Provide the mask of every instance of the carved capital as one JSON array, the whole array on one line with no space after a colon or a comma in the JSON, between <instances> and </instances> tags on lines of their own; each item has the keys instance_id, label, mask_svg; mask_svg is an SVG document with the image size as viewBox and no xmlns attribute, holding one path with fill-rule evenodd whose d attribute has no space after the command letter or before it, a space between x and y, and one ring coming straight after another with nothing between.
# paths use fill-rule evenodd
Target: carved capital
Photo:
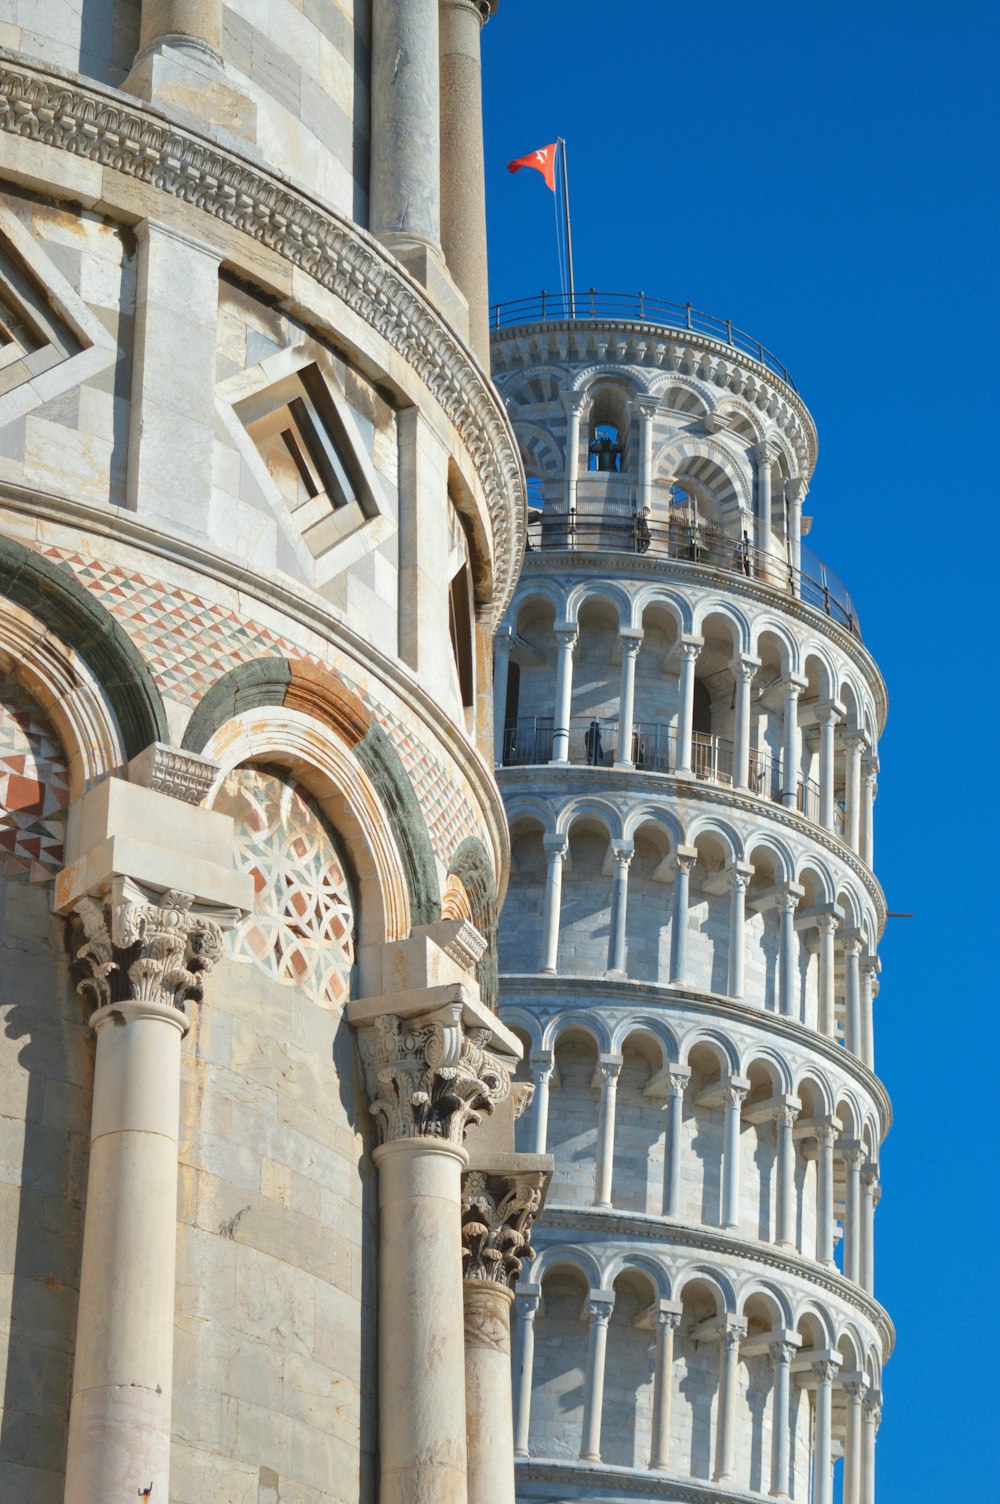
<instances>
[{"instance_id":1,"label":"carved capital","mask_svg":"<svg viewBox=\"0 0 1000 1504\"><path fill-rule=\"evenodd\" d=\"M605 1325L609 1322L613 1309L613 1302L597 1299L588 1299L586 1307L589 1321Z\"/></svg>"},{"instance_id":2,"label":"carved capital","mask_svg":"<svg viewBox=\"0 0 1000 1504\"><path fill-rule=\"evenodd\" d=\"M810 1366L812 1372L820 1384L828 1384L832 1383L837 1374L839 1365L831 1360L821 1359L812 1362Z\"/></svg>"},{"instance_id":3,"label":"carved capital","mask_svg":"<svg viewBox=\"0 0 1000 1504\"><path fill-rule=\"evenodd\" d=\"M466 1128L507 1097L511 1088L510 1064L488 1049L492 1036L489 1029L464 1026L459 1010L445 1009L436 1015L411 1021L392 1014L378 1015L360 1035L359 1046L365 1074L371 1112L377 1124L381 1143L412 1137L440 1138L461 1145Z\"/></svg>"},{"instance_id":4,"label":"carved capital","mask_svg":"<svg viewBox=\"0 0 1000 1504\"><path fill-rule=\"evenodd\" d=\"M223 954L222 926L216 918L192 910L193 896L173 890L151 899L127 879L119 879L105 898L82 897L75 909L85 940L75 949L75 960L85 973L77 989L96 1009L147 1005L186 1012L186 1003L202 1001L203 979Z\"/></svg>"},{"instance_id":5,"label":"carved capital","mask_svg":"<svg viewBox=\"0 0 1000 1504\"><path fill-rule=\"evenodd\" d=\"M746 1097L748 1088L744 1086L738 1086L730 1083L723 1086L721 1093L723 1104L729 1108L739 1108Z\"/></svg>"},{"instance_id":6,"label":"carved capital","mask_svg":"<svg viewBox=\"0 0 1000 1504\"><path fill-rule=\"evenodd\" d=\"M746 1335L746 1326L742 1323L738 1324L728 1323L719 1328L720 1344L724 1351L738 1351L740 1346Z\"/></svg>"},{"instance_id":7,"label":"carved capital","mask_svg":"<svg viewBox=\"0 0 1000 1504\"><path fill-rule=\"evenodd\" d=\"M870 1162L861 1169L860 1178L862 1186L867 1193L874 1195L879 1188L879 1172L876 1164Z\"/></svg>"},{"instance_id":8,"label":"carved capital","mask_svg":"<svg viewBox=\"0 0 1000 1504\"><path fill-rule=\"evenodd\" d=\"M841 1387L846 1396L852 1401L859 1403L863 1402L870 1386L866 1378L861 1375L842 1379Z\"/></svg>"},{"instance_id":9,"label":"carved capital","mask_svg":"<svg viewBox=\"0 0 1000 1504\"><path fill-rule=\"evenodd\" d=\"M768 1349L772 1363L776 1367L782 1364L790 1364L798 1351L798 1346L781 1340L770 1344Z\"/></svg>"},{"instance_id":10,"label":"carved capital","mask_svg":"<svg viewBox=\"0 0 1000 1504\"><path fill-rule=\"evenodd\" d=\"M541 1204L544 1176L541 1172L513 1173L494 1176L482 1171L469 1171L462 1178L462 1235L464 1275L466 1279L492 1282L512 1290L521 1275L523 1264L535 1256L530 1241L532 1226Z\"/></svg>"},{"instance_id":11,"label":"carved capital","mask_svg":"<svg viewBox=\"0 0 1000 1504\"><path fill-rule=\"evenodd\" d=\"M661 1331L675 1331L679 1328L682 1317L682 1313L678 1311L668 1311L659 1309L654 1311L653 1318L655 1325L659 1327Z\"/></svg>"}]
</instances>

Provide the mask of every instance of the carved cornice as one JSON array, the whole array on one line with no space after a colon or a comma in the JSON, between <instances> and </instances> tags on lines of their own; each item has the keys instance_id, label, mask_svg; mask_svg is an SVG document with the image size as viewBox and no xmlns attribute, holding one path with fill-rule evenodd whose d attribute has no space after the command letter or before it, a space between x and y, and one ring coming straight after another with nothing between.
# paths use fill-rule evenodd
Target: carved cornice
<instances>
[{"instance_id":1,"label":"carved cornice","mask_svg":"<svg viewBox=\"0 0 1000 1504\"><path fill-rule=\"evenodd\" d=\"M525 523L525 502L520 460L509 422L481 368L419 290L379 244L356 226L232 152L169 123L158 113L111 91L36 69L0 56L0 130L92 161L200 210L276 252L330 291L402 356L435 397L461 437L480 476L492 524L494 555L494 625L499 625L516 583Z\"/></svg>"},{"instance_id":2,"label":"carved cornice","mask_svg":"<svg viewBox=\"0 0 1000 1504\"><path fill-rule=\"evenodd\" d=\"M886 1361L894 1348L895 1330L887 1311L856 1284L818 1264L765 1243L738 1237L719 1229L698 1228L664 1218L592 1207L562 1207L548 1200L543 1225L545 1249L557 1248L562 1240L555 1235L569 1233L574 1246L589 1238L610 1236L657 1244L666 1252L675 1247L691 1248L705 1254L740 1260L756 1267L763 1266L784 1275L793 1275L810 1286L821 1289L861 1314L879 1335Z\"/></svg>"},{"instance_id":3,"label":"carved cornice","mask_svg":"<svg viewBox=\"0 0 1000 1504\"><path fill-rule=\"evenodd\" d=\"M487 1049L493 1034L487 1029L465 1027L457 1013L442 1010L438 1015L409 1022L391 1014L381 1015L359 1033L359 1046L365 1074L370 1110L377 1124L381 1144L404 1138L437 1137L461 1146L467 1126L477 1123L511 1092L509 1065Z\"/></svg>"},{"instance_id":4,"label":"carved cornice","mask_svg":"<svg viewBox=\"0 0 1000 1504\"><path fill-rule=\"evenodd\" d=\"M221 924L207 915L192 911L192 895L170 890L152 902L127 882L117 882L113 892L101 900L86 896L75 908L85 941L75 949L75 960L85 974L77 986L80 995L90 1000L96 1009L152 1006L186 1013L186 1003L203 1000L203 979L224 953Z\"/></svg>"},{"instance_id":5,"label":"carved cornice","mask_svg":"<svg viewBox=\"0 0 1000 1504\"><path fill-rule=\"evenodd\" d=\"M466 1279L492 1282L512 1290L520 1277L523 1264L535 1256L530 1241L533 1223L541 1204L545 1174L537 1172L490 1175L481 1171L467 1171L462 1180L462 1238L464 1275Z\"/></svg>"},{"instance_id":6,"label":"carved cornice","mask_svg":"<svg viewBox=\"0 0 1000 1504\"><path fill-rule=\"evenodd\" d=\"M219 764L209 759L188 751L174 748L162 743L154 743L129 764L129 781L194 805L200 805L211 787L219 771Z\"/></svg>"},{"instance_id":7,"label":"carved cornice","mask_svg":"<svg viewBox=\"0 0 1000 1504\"><path fill-rule=\"evenodd\" d=\"M760 1504L761 1494L728 1488L723 1484L610 1464L515 1457L515 1466L519 1493L523 1485L532 1483L554 1485L557 1491L552 1497L608 1499L625 1495L654 1500L666 1500L673 1504Z\"/></svg>"}]
</instances>

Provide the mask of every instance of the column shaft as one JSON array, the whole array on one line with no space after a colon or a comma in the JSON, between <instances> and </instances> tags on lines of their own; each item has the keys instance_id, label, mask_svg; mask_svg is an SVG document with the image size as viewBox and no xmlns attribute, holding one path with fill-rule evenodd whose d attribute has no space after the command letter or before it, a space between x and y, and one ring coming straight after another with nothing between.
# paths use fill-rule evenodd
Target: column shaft
<instances>
[{"instance_id":1,"label":"column shaft","mask_svg":"<svg viewBox=\"0 0 1000 1504\"><path fill-rule=\"evenodd\" d=\"M843 948L845 971L845 1045L850 1052L860 1058L862 1054L861 1027L860 955L861 943L858 939L848 936L843 940Z\"/></svg>"},{"instance_id":2,"label":"column shaft","mask_svg":"<svg viewBox=\"0 0 1000 1504\"><path fill-rule=\"evenodd\" d=\"M820 752L819 756L820 810L820 822L825 829L833 831L834 825L835 728L838 712L831 707L826 707L820 713Z\"/></svg>"},{"instance_id":3,"label":"column shaft","mask_svg":"<svg viewBox=\"0 0 1000 1504\"><path fill-rule=\"evenodd\" d=\"M749 666L739 665L734 670L736 696L734 718L734 762L733 777L736 788L744 791L749 788L749 767L751 708L751 686L754 670Z\"/></svg>"},{"instance_id":4,"label":"column shaft","mask_svg":"<svg viewBox=\"0 0 1000 1504\"><path fill-rule=\"evenodd\" d=\"M670 1425L672 1402L674 1335L680 1319L678 1314L661 1311L656 1315L657 1331L654 1383L650 1470L665 1470L669 1467Z\"/></svg>"},{"instance_id":5,"label":"column shaft","mask_svg":"<svg viewBox=\"0 0 1000 1504\"><path fill-rule=\"evenodd\" d=\"M734 872L731 879L728 963L728 994L735 1000L743 1000L745 988L745 915L746 895L750 879L749 873Z\"/></svg>"},{"instance_id":6,"label":"column shaft","mask_svg":"<svg viewBox=\"0 0 1000 1504\"><path fill-rule=\"evenodd\" d=\"M464 1332L461 1242L461 1173L469 1159L464 1149L438 1138L397 1138L377 1147L373 1153L379 1179L379 1378L380 1504L464 1504L467 1497L467 1457L464 1383L455 1382L464 1372ZM414 1404L416 1395L427 1396L428 1403Z\"/></svg>"},{"instance_id":7,"label":"column shaft","mask_svg":"<svg viewBox=\"0 0 1000 1504\"><path fill-rule=\"evenodd\" d=\"M515 1504L515 1491L512 1443L513 1431L510 1343L510 1308L514 1294L507 1287L491 1281L467 1279L464 1284L466 1427L468 1454L468 1498L476 1504Z\"/></svg>"},{"instance_id":8,"label":"column shaft","mask_svg":"<svg viewBox=\"0 0 1000 1504\"><path fill-rule=\"evenodd\" d=\"M693 716L696 660L700 651L700 644L686 642L681 645L681 656L678 697L677 758L676 772L690 773L692 769Z\"/></svg>"},{"instance_id":9,"label":"column shaft","mask_svg":"<svg viewBox=\"0 0 1000 1504\"><path fill-rule=\"evenodd\" d=\"M838 922L834 915L822 915L816 920L819 934L818 971L818 1027L821 1034L828 1038L834 1038L835 1024L835 936Z\"/></svg>"},{"instance_id":10,"label":"column shaft","mask_svg":"<svg viewBox=\"0 0 1000 1504\"><path fill-rule=\"evenodd\" d=\"M870 1294L874 1294L874 1217L877 1194L877 1167L869 1163L861 1173L862 1200L861 1257L861 1285Z\"/></svg>"},{"instance_id":11,"label":"column shaft","mask_svg":"<svg viewBox=\"0 0 1000 1504\"><path fill-rule=\"evenodd\" d=\"M621 643L622 666L617 743L615 754L615 766L633 767L632 747L634 718L634 694L636 665L640 642L633 638L622 638Z\"/></svg>"},{"instance_id":12,"label":"column shaft","mask_svg":"<svg viewBox=\"0 0 1000 1504\"><path fill-rule=\"evenodd\" d=\"M607 968L609 974L626 975L626 929L629 867L632 857L632 849L630 843L627 849L614 849L614 867L609 946Z\"/></svg>"},{"instance_id":13,"label":"column shaft","mask_svg":"<svg viewBox=\"0 0 1000 1504\"><path fill-rule=\"evenodd\" d=\"M519 1330L520 1334L518 1370L516 1419L514 1450L516 1456L527 1456L529 1444L531 1397L533 1380L534 1342L534 1325L540 1297L535 1295L527 1297L519 1307Z\"/></svg>"},{"instance_id":14,"label":"column shaft","mask_svg":"<svg viewBox=\"0 0 1000 1504\"><path fill-rule=\"evenodd\" d=\"M580 426L585 400L582 396L574 393L563 395L563 404L566 415L566 449L565 453L566 475L566 508L568 514L576 510L579 472Z\"/></svg>"},{"instance_id":15,"label":"column shaft","mask_svg":"<svg viewBox=\"0 0 1000 1504\"><path fill-rule=\"evenodd\" d=\"M499 637L494 646L494 670L493 693L494 721L494 759L496 767L503 764L506 723L506 709L508 692L510 656L512 644L509 637Z\"/></svg>"},{"instance_id":16,"label":"column shaft","mask_svg":"<svg viewBox=\"0 0 1000 1504\"><path fill-rule=\"evenodd\" d=\"M797 716L797 709L800 687L798 683L790 681L785 684L785 698L783 722L782 801L785 806L794 808L797 804L799 778L800 744Z\"/></svg>"},{"instance_id":17,"label":"column shaft","mask_svg":"<svg viewBox=\"0 0 1000 1504\"><path fill-rule=\"evenodd\" d=\"M740 1222L740 1142L741 1108L745 1092L739 1088L727 1087L725 1097L725 1110L722 1187L722 1225L729 1230L738 1231Z\"/></svg>"},{"instance_id":18,"label":"column shaft","mask_svg":"<svg viewBox=\"0 0 1000 1504\"><path fill-rule=\"evenodd\" d=\"M569 727L571 712L573 676L573 654L577 638L576 629L569 631L556 629L558 646L554 727L551 761L565 764L569 755Z\"/></svg>"},{"instance_id":19,"label":"column shaft","mask_svg":"<svg viewBox=\"0 0 1000 1504\"><path fill-rule=\"evenodd\" d=\"M869 1399L864 1409L865 1421L864 1454L862 1469L862 1485L861 1489L863 1504L875 1504L875 1481L876 1441L880 1412L878 1404Z\"/></svg>"},{"instance_id":20,"label":"column shaft","mask_svg":"<svg viewBox=\"0 0 1000 1504\"><path fill-rule=\"evenodd\" d=\"M860 1053L862 1061L870 1069L874 1069L874 1033L873 1006L879 968L878 958L874 956L867 956L861 967L861 983L862 987L861 1010L861 1036Z\"/></svg>"},{"instance_id":21,"label":"column shaft","mask_svg":"<svg viewBox=\"0 0 1000 1504\"><path fill-rule=\"evenodd\" d=\"M689 858L682 856L677 859L675 874L674 910L671 931L671 984L684 985L687 980L687 936L690 872L693 861Z\"/></svg>"},{"instance_id":22,"label":"column shaft","mask_svg":"<svg viewBox=\"0 0 1000 1504\"><path fill-rule=\"evenodd\" d=\"M616 1094L619 1069L618 1065L598 1065L598 1071L601 1081L596 1159L594 1205L608 1207L612 1205L612 1183L615 1129Z\"/></svg>"},{"instance_id":23,"label":"column shaft","mask_svg":"<svg viewBox=\"0 0 1000 1504\"><path fill-rule=\"evenodd\" d=\"M818 1151L817 1164L816 1228L816 1257L818 1262L828 1265L833 1265L833 1150L834 1128L822 1127L817 1132Z\"/></svg>"},{"instance_id":24,"label":"column shaft","mask_svg":"<svg viewBox=\"0 0 1000 1504\"><path fill-rule=\"evenodd\" d=\"M543 1154L547 1152L547 1130L549 1107L550 1082L553 1066L547 1064L540 1066L532 1066L535 1091L532 1107L532 1154Z\"/></svg>"},{"instance_id":25,"label":"column shaft","mask_svg":"<svg viewBox=\"0 0 1000 1504\"><path fill-rule=\"evenodd\" d=\"M581 1452L581 1460L600 1461L600 1449L607 1337L608 1325L612 1308L611 1303L590 1301L590 1311Z\"/></svg>"},{"instance_id":26,"label":"column shaft","mask_svg":"<svg viewBox=\"0 0 1000 1504\"><path fill-rule=\"evenodd\" d=\"M788 1498L790 1471L790 1364L795 1348L785 1343L775 1343L770 1348L773 1376L771 1411L772 1442L770 1495L781 1498Z\"/></svg>"},{"instance_id":27,"label":"column shaft","mask_svg":"<svg viewBox=\"0 0 1000 1504\"><path fill-rule=\"evenodd\" d=\"M740 1331L726 1327L720 1334L720 1359L716 1456L714 1479L719 1482L731 1480L733 1474L735 1455L735 1413L737 1393L737 1374L739 1359Z\"/></svg>"},{"instance_id":28,"label":"column shaft","mask_svg":"<svg viewBox=\"0 0 1000 1504\"><path fill-rule=\"evenodd\" d=\"M777 1156L776 1173L776 1217L775 1240L779 1246L795 1248L795 1189L794 1185L795 1155L793 1127L796 1112L784 1105L778 1112L776 1119Z\"/></svg>"},{"instance_id":29,"label":"column shaft","mask_svg":"<svg viewBox=\"0 0 1000 1504\"><path fill-rule=\"evenodd\" d=\"M203 50L215 54L216 60L221 61L222 0L142 0L140 19L140 52L160 41L167 41L182 48L195 42L197 51Z\"/></svg>"},{"instance_id":30,"label":"column shaft","mask_svg":"<svg viewBox=\"0 0 1000 1504\"><path fill-rule=\"evenodd\" d=\"M861 769L862 787L860 826L860 857L869 868L873 868L873 813L877 768L873 763L865 762Z\"/></svg>"},{"instance_id":31,"label":"column shaft","mask_svg":"<svg viewBox=\"0 0 1000 1504\"><path fill-rule=\"evenodd\" d=\"M539 969L543 974L554 974L556 970L561 909L562 868L568 848L567 838L556 838L553 846L548 844L550 837L542 839L546 847L547 867L542 922L542 939Z\"/></svg>"},{"instance_id":32,"label":"column shaft","mask_svg":"<svg viewBox=\"0 0 1000 1504\"><path fill-rule=\"evenodd\" d=\"M424 246L441 256L439 0L379 0L372 13L370 229L391 247L403 250Z\"/></svg>"},{"instance_id":33,"label":"column shaft","mask_svg":"<svg viewBox=\"0 0 1000 1504\"><path fill-rule=\"evenodd\" d=\"M813 1365L819 1376L815 1391L815 1428L813 1458L813 1504L832 1504L832 1388L833 1366L830 1362Z\"/></svg>"},{"instance_id":34,"label":"column shaft","mask_svg":"<svg viewBox=\"0 0 1000 1504\"><path fill-rule=\"evenodd\" d=\"M684 1079L672 1078L668 1089L667 1108L666 1180L664 1203L665 1216L676 1218L680 1217L681 1190L681 1154L682 1144Z\"/></svg>"},{"instance_id":35,"label":"column shaft","mask_svg":"<svg viewBox=\"0 0 1000 1504\"><path fill-rule=\"evenodd\" d=\"M861 1247L862 1239L860 1193L860 1170L863 1157L863 1150L851 1148L843 1153L846 1182L845 1198L844 1257L844 1276L858 1284L861 1278Z\"/></svg>"},{"instance_id":36,"label":"column shaft","mask_svg":"<svg viewBox=\"0 0 1000 1504\"><path fill-rule=\"evenodd\" d=\"M866 1386L860 1381L844 1382L846 1410L842 1504L863 1504L862 1491L863 1467L863 1437L862 1402Z\"/></svg>"},{"instance_id":37,"label":"column shaft","mask_svg":"<svg viewBox=\"0 0 1000 1504\"><path fill-rule=\"evenodd\" d=\"M795 926L795 917L798 901L796 894L784 894L779 901L779 1011L784 1017L798 1017L798 969L797 964L798 938Z\"/></svg>"},{"instance_id":38,"label":"column shaft","mask_svg":"<svg viewBox=\"0 0 1000 1504\"><path fill-rule=\"evenodd\" d=\"M772 510L771 477L771 454L767 445L761 444L755 448L754 453L757 464L757 548L764 550L771 549Z\"/></svg>"},{"instance_id":39,"label":"column shaft","mask_svg":"<svg viewBox=\"0 0 1000 1504\"><path fill-rule=\"evenodd\" d=\"M448 269L469 307L470 342L484 367L489 370L488 294L480 36L484 18L484 7L475 0L440 0L440 131L441 241Z\"/></svg>"},{"instance_id":40,"label":"column shaft","mask_svg":"<svg viewBox=\"0 0 1000 1504\"><path fill-rule=\"evenodd\" d=\"M852 850L859 851L860 834L861 750L864 738L856 733L844 737L846 763L845 772L845 840Z\"/></svg>"}]
</instances>

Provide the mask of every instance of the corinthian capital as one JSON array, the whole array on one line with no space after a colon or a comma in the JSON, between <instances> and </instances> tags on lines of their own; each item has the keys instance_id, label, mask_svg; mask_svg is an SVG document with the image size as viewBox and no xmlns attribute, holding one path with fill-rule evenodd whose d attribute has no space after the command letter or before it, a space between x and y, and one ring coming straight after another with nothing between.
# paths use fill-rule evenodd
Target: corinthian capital
<instances>
[{"instance_id":1,"label":"corinthian capital","mask_svg":"<svg viewBox=\"0 0 1000 1504\"><path fill-rule=\"evenodd\" d=\"M203 979L223 954L222 921L236 917L227 913L213 915L193 909L193 895L172 890L152 898L126 879L117 879L105 898L81 897L74 908L85 938L75 951L75 960L85 973L77 988L96 1008L158 1006L185 1012L187 1003L202 1001Z\"/></svg>"},{"instance_id":2,"label":"corinthian capital","mask_svg":"<svg viewBox=\"0 0 1000 1504\"><path fill-rule=\"evenodd\" d=\"M512 1289L521 1275L523 1264L535 1256L530 1241L533 1222L540 1209L546 1175L541 1171L492 1174L475 1169L464 1174L462 1185L462 1233L464 1278L491 1282Z\"/></svg>"},{"instance_id":3,"label":"corinthian capital","mask_svg":"<svg viewBox=\"0 0 1000 1504\"><path fill-rule=\"evenodd\" d=\"M471 1027L463 1021L461 1005L410 1020L388 1012L378 1014L360 1034L359 1045L370 1105L383 1144L401 1138L436 1137L461 1145L467 1127L477 1122L510 1094L512 1060L503 1058L488 1049L493 1036L489 1027Z\"/></svg>"}]
</instances>

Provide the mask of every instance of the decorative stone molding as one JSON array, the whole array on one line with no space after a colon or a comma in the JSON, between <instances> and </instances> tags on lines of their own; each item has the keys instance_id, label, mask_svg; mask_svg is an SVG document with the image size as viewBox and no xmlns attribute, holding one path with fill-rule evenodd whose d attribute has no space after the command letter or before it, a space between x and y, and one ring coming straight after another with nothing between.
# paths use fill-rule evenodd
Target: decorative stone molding
<instances>
[{"instance_id":1,"label":"decorative stone molding","mask_svg":"<svg viewBox=\"0 0 1000 1504\"><path fill-rule=\"evenodd\" d=\"M391 1013L380 1014L360 1033L359 1044L368 1089L370 1110L377 1124L381 1143L403 1138L424 1137L441 1138L461 1146L466 1128L508 1096L511 1088L510 1064L488 1049L492 1036L490 1029L465 1027L452 1010L443 1010L436 1015L407 1021Z\"/></svg>"},{"instance_id":2,"label":"decorative stone molding","mask_svg":"<svg viewBox=\"0 0 1000 1504\"><path fill-rule=\"evenodd\" d=\"M336 296L401 355L435 397L467 447L482 482L493 530L495 583L492 619L498 626L513 592L520 564L525 508L520 461L508 422L486 379L466 349L383 248L363 231L233 153L174 126L113 91L64 79L7 58L0 61L0 130L97 163L193 206L281 255Z\"/></svg>"},{"instance_id":3,"label":"decorative stone molding","mask_svg":"<svg viewBox=\"0 0 1000 1504\"><path fill-rule=\"evenodd\" d=\"M470 1170L462 1178L462 1235L464 1274L465 1279L492 1282L511 1290L521 1276L523 1264L535 1256L530 1241L533 1223L541 1205L545 1175L541 1172L503 1174L494 1176L480 1170Z\"/></svg>"},{"instance_id":4,"label":"decorative stone molding","mask_svg":"<svg viewBox=\"0 0 1000 1504\"><path fill-rule=\"evenodd\" d=\"M130 781L194 805L200 805L212 786L220 769L217 763L190 751L177 749L156 741L129 763L128 772Z\"/></svg>"},{"instance_id":5,"label":"decorative stone molding","mask_svg":"<svg viewBox=\"0 0 1000 1504\"><path fill-rule=\"evenodd\" d=\"M192 911L192 895L170 890L155 901L146 898L138 887L125 879L118 881L106 899L82 898L75 907L86 939L75 951L76 962L87 971L77 990L98 1009L131 1004L164 1007L185 1013L187 1003L203 1000L203 977L219 961L224 949L221 924L208 915Z\"/></svg>"}]
</instances>

